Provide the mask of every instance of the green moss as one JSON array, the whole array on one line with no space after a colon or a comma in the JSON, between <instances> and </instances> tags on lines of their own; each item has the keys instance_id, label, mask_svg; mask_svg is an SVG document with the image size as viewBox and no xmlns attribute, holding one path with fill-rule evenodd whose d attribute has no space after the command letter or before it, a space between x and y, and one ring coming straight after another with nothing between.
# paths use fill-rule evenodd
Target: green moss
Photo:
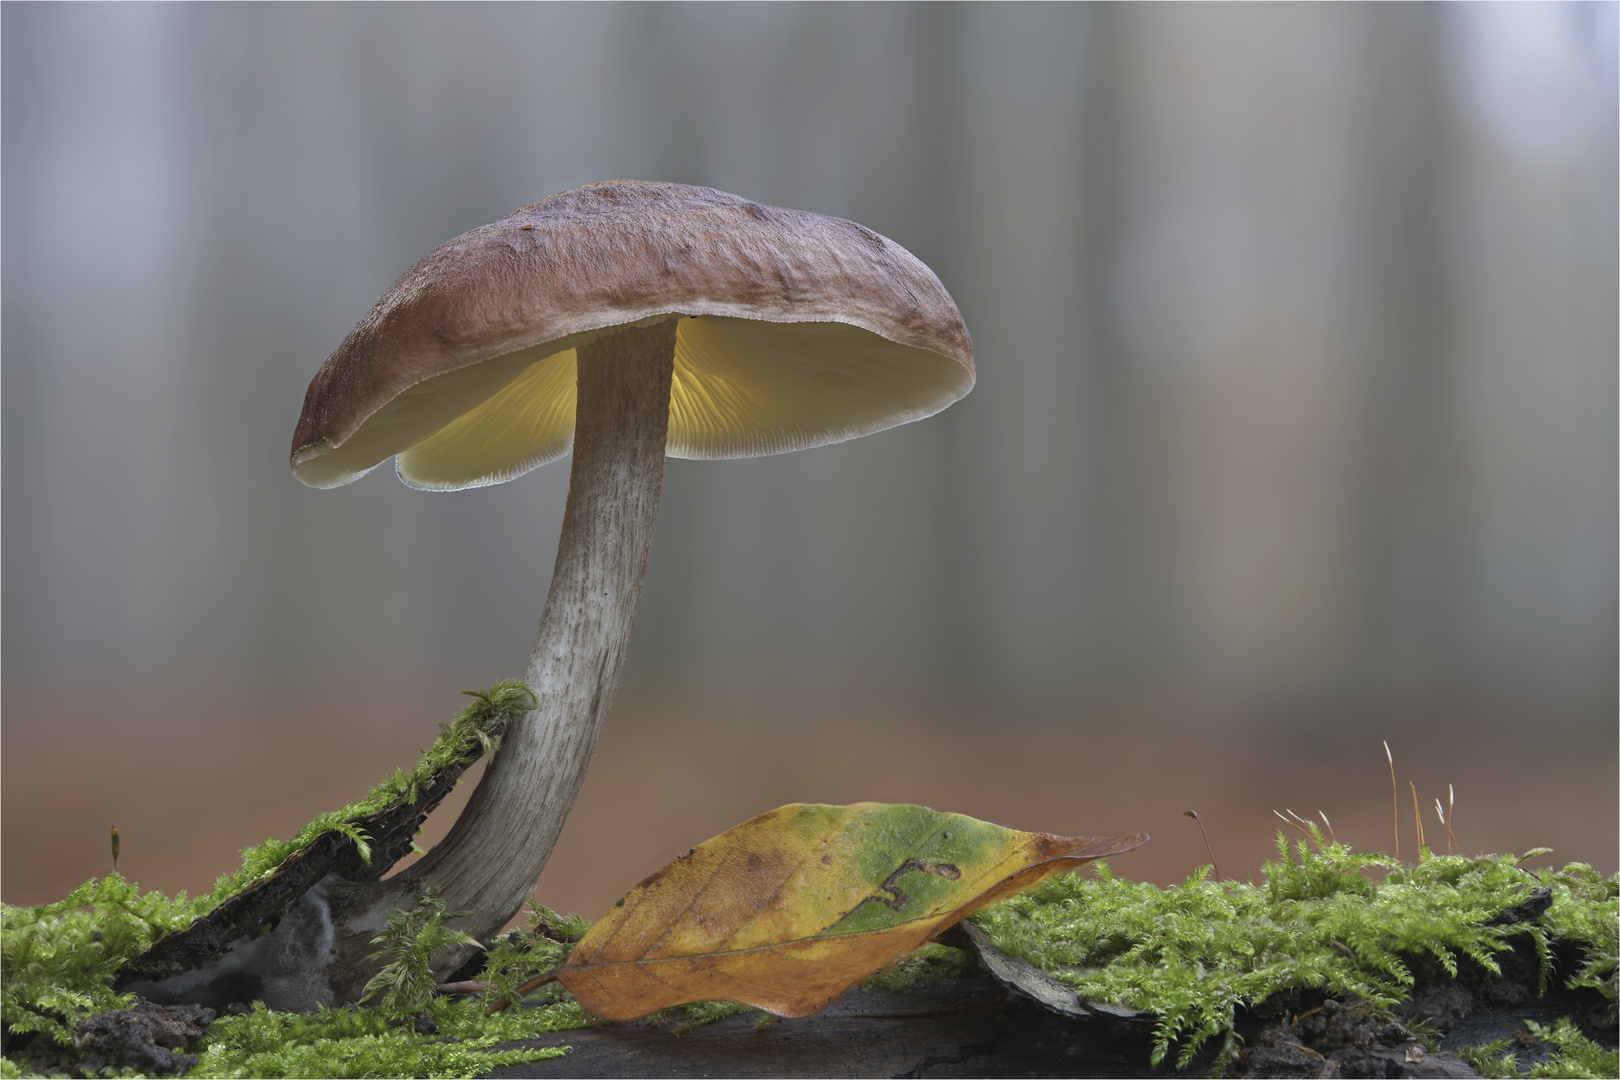
<instances>
[{"instance_id":1,"label":"green moss","mask_svg":"<svg viewBox=\"0 0 1620 1080\"><path fill-rule=\"evenodd\" d=\"M433 956L442 949L459 945L481 947L481 943L467 934L443 925L444 919L461 917L465 912L445 913L442 902L433 891L423 891L409 910L396 910L390 913L385 930L371 942L381 947L372 957L379 959L386 957L388 961L367 984L361 995L362 1001L373 1002L384 1013L402 1016L420 1013L431 1003L436 982L431 969Z\"/></svg>"},{"instance_id":2,"label":"green moss","mask_svg":"<svg viewBox=\"0 0 1620 1080\"><path fill-rule=\"evenodd\" d=\"M1553 1054L1549 1060L1537 1064L1527 1071L1520 1071L1516 1053L1510 1049L1513 1040L1503 1038L1481 1046L1462 1050L1459 1054L1480 1076L1490 1078L1549 1077L1572 1078L1576 1080L1602 1080L1620 1075L1620 1054L1603 1048L1582 1034L1567 1016L1550 1027L1527 1020L1524 1028L1536 1040L1552 1048Z\"/></svg>"},{"instance_id":3,"label":"green moss","mask_svg":"<svg viewBox=\"0 0 1620 1080\"><path fill-rule=\"evenodd\" d=\"M58 903L26 908L0 905L0 1020L13 1035L40 1031L61 1045L71 1045L71 1026L80 1018L107 1009L127 1006L133 996L115 994L111 989L114 976L124 963L143 952L158 935L187 926L197 914L198 901L188 901L183 893L172 899L155 892L144 893L116 873L83 884Z\"/></svg>"},{"instance_id":4,"label":"green moss","mask_svg":"<svg viewBox=\"0 0 1620 1080\"><path fill-rule=\"evenodd\" d=\"M718 1000L677 1006L655 1012L643 1018L643 1023L653 1027L669 1026L670 1033L678 1037L733 1016L760 1011L747 1005L731 1001Z\"/></svg>"},{"instance_id":5,"label":"green moss","mask_svg":"<svg viewBox=\"0 0 1620 1080\"><path fill-rule=\"evenodd\" d=\"M1556 874L1543 870L1539 879L1554 889L1554 903L1541 920L1552 938L1580 944L1583 955L1582 967L1565 984L1571 988L1586 987L1597 990L1608 999L1607 1023L1613 1025L1617 1018L1617 970L1620 966L1620 899L1620 877L1604 878L1588 865L1574 862Z\"/></svg>"},{"instance_id":6,"label":"green moss","mask_svg":"<svg viewBox=\"0 0 1620 1080\"><path fill-rule=\"evenodd\" d=\"M307 1014L269 1011L259 1004L247 1015L216 1018L197 1066L186 1077L473 1077L503 1065L561 1056L567 1048L495 1051L488 1048L502 1042L533 1038L540 1034L580 1026L584 1015L576 1003L569 1002L487 1016L482 1001L441 998L429 1002L426 1013L438 1030L418 1031L412 1022L379 1009L327 1009Z\"/></svg>"},{"instance_id":7,"label":"green moss","mask_svg":"<svg viewBox=\"0 0 1620 1080\"><path fill-rule=\"evenodd\" d=\"M864 988L900 992L920 983L972 974L976 966L972 956L965 950L935 943L930 943L904 957L901 961L876 975L863 984Z\"/></svg>"},{"instance_id":8,"label":"green moss","mask_svg":"<svg viewBox=\"0 0 1620 1080\"><path fill-rule=\"evenodd\" d=\"M1531 874L1512 856L1467 857L1424 854L1418 866L1392 868L1380 885L1363 875L1364 868L1393 866L1388 858L1326 841L1318 834L1294 848L1279 834L1279 858L1267 863L1260 885L1210 881L1205 869L1170 889L1119 879L1102 863L1094 880L1067 874L973 917L1002 950L1039 966L1092 1000L1127 1005L1158 1017L1153 1060L1159 1064L1177 1042L1182 1066L1209 1038L1223 1039L1222 1060L1236 1052L1235 1010L1290 988L1310 988L1387 1007L1406 999L1413 982L1413 965L1428 957L1455 976L1465 955L1490 972L1499 972L1497 955L1528 938L1542 960L1544 981L1550 968L1550 937L1576 943L1584 949L1585 964L1569 985L1593 986L1615 1001L1616 880L1604 880L1583 864ZM1553 906L1539 922L1493 928L1485 923L1543 884L1553 890Z\"/></svg>"},{"instance_id":9,"label":"green moss","mask_svg":"<svg viewBox=\"0 0 1620 1080\"><path fill-rule=\"evenodd\" d=\"M497 940L489 951L481 978L489 984L484 999L491 1003L504 999L516 1000L519 987L559 966L589 929L589 922L576 915L561 916L550 908L530 902L529 924L521 930L515 930Z\"/></svg>"},{"instance_id":10,"label":"green moss","mask_svg":"<svg viewBox=\"0 0 1620 1080\"><path fill-rule=\"evenodd\" d=\"M130 1005L134 996L111 991L116 973L165 933L179 930L270 873L325 833L338 832L353 838L363 857L369 857L369 839L354 823L402 799L411 803L440 770L494 750L494 733L533 706L532 693L520 683L506 681L482 693L447 725L411 771L398 770L360 801L317 818L289 840L272 840L244 851L241 869L221 877L209 894L192 899L143 891L116 873L83 884L58 903L24 908L0 904L0 1013L9 1041L36 1032L66 1047L74 1024L88 1014ZM584 1011L565 993L553 992L544 1006L486 1015L487 1000L432 998L427 956L462 936L441 924L447 916L430 895L396 917L377 941L391 961L367 991L378 996L378 1007L292 1015L258 1008L248 1015L217 1017L192 1076L474 1076L500 1065L559 1055L561 1050L486 1051L493 1044L583 1025ZM500 975L517 984L560 957L556 927L582 937L585 923L539 908L531 927L492 952ZM411 1014L426 1014L438 1027L438 1035L417 1032ZM3 1077L28 1075L25 1063L5 1058Z\"/></svg>"}]
</instances>

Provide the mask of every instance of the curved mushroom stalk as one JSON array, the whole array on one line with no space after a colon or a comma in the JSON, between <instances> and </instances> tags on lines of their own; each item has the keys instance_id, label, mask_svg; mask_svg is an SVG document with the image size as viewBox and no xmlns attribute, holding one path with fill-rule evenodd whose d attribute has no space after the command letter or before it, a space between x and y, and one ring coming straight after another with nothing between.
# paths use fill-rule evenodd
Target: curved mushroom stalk
<instances>
[{"instance_id":1,"label":"curved mushroom stalk","mask_svg":"<svg viewBox=\"0 0 1620 1080\"><path fill-rule=\"evenodd\" d=\"M570 487L551 586L525 679L538 698L537 709L508 731L470 801L446 837L423 860L392 878L364 887L335 884L328 894L335 926L335 958L328 977L337 1001L355 1000L382 962L372 959L372 941L396 906L409 906L419 888L433 888L449 911L468 912L454 925L484 941L520 910L549 858L589 766L620 675L647 566L662 486L678 316L649 326L627 328L579 348L577 408ZM453 971L466 956L446 953L437 960L440 975Z\"/></svg>"}]
</instances>

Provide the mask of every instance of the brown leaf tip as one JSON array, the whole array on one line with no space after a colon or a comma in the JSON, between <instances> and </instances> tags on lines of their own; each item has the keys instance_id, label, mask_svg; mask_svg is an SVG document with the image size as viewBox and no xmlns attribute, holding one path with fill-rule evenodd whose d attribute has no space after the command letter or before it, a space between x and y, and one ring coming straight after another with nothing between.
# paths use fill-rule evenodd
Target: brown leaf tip
<instances>
[{"instance_id":1,"label":"brown leaf tip","mask_svg":"<svg viewBox=\"0 0 1620 1080\"><path fill-rule=\"evenodd\" d=\"M1049 834L1034 834L1030 849L1032 856L1041 861L1058 859L1088 861L1125 853L1143 845L1152 838L1146 833L1128 833L1113 837L1066 837Z\"/></svg>"}]
</instances>

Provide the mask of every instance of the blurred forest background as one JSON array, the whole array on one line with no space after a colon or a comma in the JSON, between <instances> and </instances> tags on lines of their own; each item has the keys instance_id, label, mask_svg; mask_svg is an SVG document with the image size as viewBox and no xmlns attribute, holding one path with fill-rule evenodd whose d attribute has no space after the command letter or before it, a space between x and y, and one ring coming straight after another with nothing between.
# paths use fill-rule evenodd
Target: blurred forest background
<instances>
[{"instance_id":1,"label":"blurred forest background","mask_svg":"<svg viewBox=\"0 0 1620 1080\"><path fill-rule=\"evenodd\" d=\"M1346 840L1391 846L1383 738L1428 802L1456 784L1460 837L1470 849L1548 845L1614 872L1617 840L1617 23L1614 3L1294 6L7 5L3 7L3 642L5 899L39 903L105 866L107 825L123 830L126 871L149 887L204 887L239 848L350 799L414 754L468 688L522 672L549 578L568 476L559 464L499 487L446 495L410 492L383 469L337 492L305 489L287 471L288 444L308 378L400 272L442 241L553 192L616 176L681 181L863 222L933 266L960 304L978 352L979 387L939 417L847 444L772 459L670 463L652 562L615 716L541 895L590 913L690 843L784 801L917 800L1031 829L1159 834L1121 873L1176 880L1207 859L1181 809L1200 809L1233 873L1254 873L1283 808L1329 814Z\"/></svg>"}]
</instances>

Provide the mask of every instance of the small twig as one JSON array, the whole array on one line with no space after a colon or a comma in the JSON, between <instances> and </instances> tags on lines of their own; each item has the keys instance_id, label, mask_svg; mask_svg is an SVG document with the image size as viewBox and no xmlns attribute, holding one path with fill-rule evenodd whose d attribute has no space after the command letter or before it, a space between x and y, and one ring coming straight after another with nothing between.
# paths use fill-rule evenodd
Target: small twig
<instances>
[{"instance_id":1,"label":"small twig","mask_svg":"<svg viewBox=\"0 0 1620 1080\"><path fill-rule=\"evenodd\" d=\"M120 837L116 826L112 826L110 834L110 841L112 860L112 867L115 874L117 869L117 863L120 852Z\"/></svg>"},{"instance_id":2,"label":"small twig","mask_svg":"<svg viewBox=\"0 0 1620 1080\"><path fill-rule=\"evenodd\" d=\"M1318 812L1328 829L1332 842L1337 844L1336 835L1325 812L1319 810Z\"/></svg>"},{"instance_id":3,"label":"small twig","mask_svg":"<svg viewBox=\"0 0 1620 1080\"><path fill-rule=\"evenodd\" d=\"M541 976L522 985L514 993L513 998L503 998L490 1005L487 1010L487 1014L491 1015L504 1010L510 1005L513 999L520 999L539 987L557 980L557 973L553 972Z\"/></svg>"},{"instance_id":4,"label":"small twig","mask_svg":"<svg viewBox=\"0 0 1620 1080\"><path fill-rule=\"evenodd\" d=\"M480 993L486 991L490 984L484 981L474 980L463 980L455 982L437 984L433 987L435 992L440 994L457 995Z\"/></svg>"},{"instance_id":5,"label":"small twig","mask_svg":"<svg viewBox=\"0 0 1620 1080\"><path fill-rule=\"evenodd\" d=\"M1418 798L1415 788L1415 782L1409 780L1409 785L1411 790L1414 808L1414 816L1419 848L1419 857L1421 862L1421 852L1425 845L1425 841Z\"/></svg>"},{"instance_id":6,"label":"small twig","mask_svg":"<svg viewBox=\"0 0 1620 1080\"><path fill-rule=\"evenodd\" d=\"M1392 805L1395 849L1394 856L1398 864L1400 860L1399 836L1398 819L1399 812L1398 801L1398 792L1392 755L1386 739L1383 743L1389 764L1392 786Z\"/></svg>"},{"instance_id":7,"label":"small twig","mask_svg":"<svg viewBox=\"0 0 1620 1080\"><path fill-rule=\"evenodd\" d=\"M1217 861L1212 850L1207 833L1197 812L1192 810L1186 810L1183 815L1191 818L1197 823L1204 840L1207 852L1210 856L1214 876L1216 881L1220 880L1220 874Z\"/></svg>"}]
</instances>

